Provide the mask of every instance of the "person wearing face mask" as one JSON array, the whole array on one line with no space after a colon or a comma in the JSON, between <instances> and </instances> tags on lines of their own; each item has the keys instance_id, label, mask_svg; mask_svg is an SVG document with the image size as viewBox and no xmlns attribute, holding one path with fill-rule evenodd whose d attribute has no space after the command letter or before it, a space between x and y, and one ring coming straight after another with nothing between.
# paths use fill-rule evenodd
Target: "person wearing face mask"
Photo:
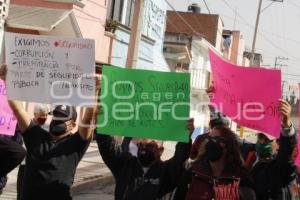
<instances>
[{"instance_id":1,"label":"person wearing face mask","mask_svg":"<svg viewBox=\"0 0 300 200\"><path fill-rule=\"evenodd\" d=\"M230 125L229 119L226 116L219 112L214 109L213 107L209 106L210 111L210 115L209 128L211 131L214 127L218 126L222 126L229 127ZM197 157L199 153L200 150L204 148L203 145L203 143L208 136L209 135L208 133L204 133L204 134L197 136L193 143L192 148L190 155L190 159L195 160Z\"/></svg>"},{"instance_id":2,"label":"person wearing face mask","mask_svg":"<svg viewBox=\"0 0 300 200\"><path fill-rule=\"evenodd\" d=\"M214 127L219 126L223 126L230 127L230 121L224 114L220 112L211 105L208 105L208 106L210 113L209 129L212 130ZM208 132L205 133L196 137L193 143L192 148L190 155L190 159L195 160L197 157L199 153L199 151L201 151L204 149L203 144L208 135ZM215 90L213 85L211 85L206 91L208 97L212 100L213 96Z\"/></svg>"},{"instance_id":3,"label":"person wearing face mask","mask_svg":"<svg viewBox=\"0 0 300 200\"><path fill-rule=\"evenodd\" d=\"M174 200L198 200L200 196L202 200L221 199L226 199L235 200L240 199L240 187L247 188L248 194L254 196L246 181L247 177L247 172L243 165L243 161L241 157L238 140L235 134L226 126L215 126L209 133L203 144L204 146L204 150L200 152L195 160L189 169L187 169L178 185L174 196Z\"/></svg>"},{"instance_id":4,"label":"person wearing face mask","mask_svg":"<svg viewBox=\"0 0 300 200\"><path fill-rule=\"evenodd\" d=\"M93 129L79 126L79 130L74 134L71 132L76 125L77 113L75 107L64 105L59 105L51 112L52 120L49 127L49 131L44 130L42 127L31 122L23 132L23 137L27 150L26 163L21 198L23 200L54 199L59 199L63 200L72 199L70 192L70 188L73 182L76 168L87 149L91 139L92 131ZM83 120L85 124L91 120L93 115L92 110L86 112Z\"/></svg>"},{"instance_id":5,"label":"person wearing face mask","mask_svg":"<svg viewBox=\"0 0 300 200\"><path fill-rule=\"evenodd\" d=\"M26 161L22 191L21 200L72 200L70 188L73 183L76 169L79 163L87 149L92 138L92 134L95 126L96 112L97 106L81 108L83 115L79 117L78 129L74 134L72 132L76 125L77 113L74 107L66 105L57 105L51 113L53 117L48 131L33 123L23 106L22 102L14 100L7 101L15 116L27 150ZM7 67L3 64L0 69L0 78L6 82ZM95 104L99 96L100 84L100 78L96 80Z\"/></svg>"},{"instance_id":6,"label":"person wearing face mask","mask_svg":"<svg viewBox=\"0 0 300 200\"><path fill-rule=\"evenodd\" d=\"M36 103L34 106L34 116L32 120L32 123L35 125L39 126L45 130L48 131L50 126L44 123L47 121L49 110L48 106L44 104ZM22 186L24 176L25 166L25 158L19 167L17 178L17 200L21 200Z\"/></svg>"},{"instance_id":7,"label":"person wearing face mask","mask_svg":"<svg viewBox=\"0 0 300 200\"><path fill-rule=\"evenodd\" d=\"M250 173L250 174L256 194L257 199L262 200L293 200L300 199L296 173L297 169L294 163L294 150L297 144L297 139L296 132L292 125L290 116L291 112L291 106L285 100L280 100L280 109L282 116L282 129L280 138L276 141L267 134L259 133L257 137L256 150L258 161L254 165Z\"/></svg>"},{"instance_id":8,"label":"person wearing face mask","mask_svg":"<svg viewBox=\"0 0 300 200\"><path fill-rule=\"evenodd\" d=\"M115 179L116 184L115 189L115 200L152 200L159 199L173 191L183 170L184 164L188 158L190 153L191 143L177 143L175 153L173 157L166 161L162 161L161 158L164 148L161 141L158 141L150 139L140 139L137 143L138 150L137 151L137 156L133 156L132 154L128 154L128 151L122 151L116 144L116 142L113 137L107 135L99 134L96 138L99 150L103 160L111 171ZM187 128L189 129L190 134L194 131L193 120L189 120Z\"/></svg>"},{"instance_id":9,"label":"person wearing face mask","mask_svg":"<svg viewBox=\"0 0 300 200\"><path fill-rule=\"evenodd\" d=\"M34 114L33 123L42 127L43 129L48 130L49 130L49 126L47 125L46 124L47 119L49 111L48 106L44 104L35 104L34 107Z\"/></svg>"}]
</instances>

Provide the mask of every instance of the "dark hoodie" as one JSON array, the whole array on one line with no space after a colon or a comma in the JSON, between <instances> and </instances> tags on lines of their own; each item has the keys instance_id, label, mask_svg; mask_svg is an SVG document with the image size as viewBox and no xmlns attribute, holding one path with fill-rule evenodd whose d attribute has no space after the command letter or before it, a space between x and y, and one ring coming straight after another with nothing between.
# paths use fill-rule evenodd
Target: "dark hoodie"
<instances>
[{"instance_id":1,"label":"dark hoodie","mask_svg":"<svg viewBox=\"0 0 300 200\"><path fill-rule=\"evenodd\" d=\"M279 140L279 148L277 156L271 156L267 158L260 159L255 165L251 171L251 176L254 187L256 194L257 199L262 200L299 200L299 189L296 182L296 168L292 159L292 154L295 147L297 143L297 138L296 134L289 136L285 136L283 131ZM286 132L295 131L293 128L290 130L282 130Z\"/></svg>"},{"instance_id":2,"label":"dark hoodie","mask_svg":"<svg viewBox=\"0 0 300 200\"><path fill-rule=\"evenodd\" d=\"M110 169L115 179L116 184L115 189L115 200L153 200L162 198L165 195L173 191L175 188L183 170L185 161L188 159L191 147L191 143L178 143L176 146L176 150L174 155L170 160L164 161L159 161L150 167L146 173L144 173L143 167L139 164L138 159L127 152L122 152L116 145L115 141L112 137L104 135L98 135L96 139L100 153L104 162Z\"/></svg>"}]
</instances>

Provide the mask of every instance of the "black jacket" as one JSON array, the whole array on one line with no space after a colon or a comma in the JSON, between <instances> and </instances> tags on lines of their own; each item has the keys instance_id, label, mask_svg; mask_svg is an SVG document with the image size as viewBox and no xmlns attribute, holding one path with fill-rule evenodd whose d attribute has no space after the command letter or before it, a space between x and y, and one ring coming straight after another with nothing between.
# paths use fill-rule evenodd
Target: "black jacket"
<instances>
[{"instance_id":1,"label":"black jacket","mask_svg":"<svg viewBox=\"0 0 300 200\"><path fill-rule=\"evenodd\" d=\"M268 199L277 200L292 200L299 199L299 193L298 188L296 182L296 168L292 159L292 154L295 147L297 143L297 138L295 133L294 135L289 137L281 136L279 140L279 148L277 156L262 159L255 165L251 171L251 177L257 199L262 200L270 200Z\"/></svg>"},{"instance_id":2,"label":"black jacket","mask_svg":"<svg viewBox=\"0 0 300 200\"><path fill-rule=\"evenodd\" d=\"M116 182L115 191L115 200L154 200L162 198L166 194L174 190L184 168L184 162L188 159L191 147L191 143L178 143L176 146L176 150L174 155L170 160L164 161L160 161L155 164L144 174L143 168L139 163L136 157L127 152L123 152L117 147L113 138L105 135L98 135L96 139L97 141L99 150L103 160L113 174Z\"/></svg>"}]
</instances>

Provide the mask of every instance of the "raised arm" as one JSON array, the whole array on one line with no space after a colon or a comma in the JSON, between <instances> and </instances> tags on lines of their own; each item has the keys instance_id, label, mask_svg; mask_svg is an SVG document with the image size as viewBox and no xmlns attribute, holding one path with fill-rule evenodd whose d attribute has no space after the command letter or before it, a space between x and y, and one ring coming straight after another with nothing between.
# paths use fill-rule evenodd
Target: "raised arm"
<instances>
[{"instance_id":1,"label":"raised arm","mask_svg":"<svg viewBox=\"0 0 300 200\"><path fill-rule=\"evenodd\" d=\"M108 135L98 134L96 136L97 145L98 145L99 152L104 162L114 175L116 176L118 169L121 165L120 165L122 158L121 159L122 152L121 154L121 149L117 144L114 138Z\"/></svg>"},{"instance_id":2,"label":"raised arm","mask_svg":"<svg viewBox=\"0 0 300 200\"><path fill-rule=\"evenodd\" d=\"M183 143L181 142L177 143L174 155L171 159L165 162L166 166L166 170L164 176L164 181L162 184L160 191L160 196L164 195L169 192L170 192L175 188L179 181L185 168L185 162L189 157L191 149L192 144L190 139L188 143ZM189 136L190 134L190 137L194 130L194 121L195 120L191 119L188 122L187 128L189 131Z\"/></svg>"},{"instance_id":3,"label":"raised arm","mask_svg":"<svg viewBox=\"0 0 300 200\"><path fill-rule=\"evenodd\" d=\"M83 140L87 140L91 139L96 124L96 120L97 116L96 115L96 111L98 104L100 89L100 85L101 77L97 76L96 79L96 91L95 93L96 105L92 107L82 108L80 113L83 113L83 117L80 117L79 129L79 134Z\"/></svg>"},{"instance_id":4,"label":"raised arm","mask_svg":"<svg viewBox=\"0 0 300 200\"><path fill-rule=\"evenodd\" d=\"M25 110L23 106L22 102L14 100L8 100L9 105L13 112L18 122L18 125L21 131L21 133L23 133L27 130L29 126L31 121L29 116L27 112ZM0 70L0 78L5 82L6 82L7 68L8 67L4 64L2 64Z\"/></svg>"},{"instance_id":5,"label":"raised arm","mask_svg":"<svg viewBox=\"0 0 300 200\"><path fill-rule=\"evenodd\" d=\"M296 147L297 141L295 128L292 126L291 117L291 107L288 102L284 101L285 100L280 100L280 106L282 131L281 129L281 135L279 139L279 147L277 159L279 163L281 163L285 164L290 161L292 161L292 154L295 147Z\"/></svg>"}]
</instances>

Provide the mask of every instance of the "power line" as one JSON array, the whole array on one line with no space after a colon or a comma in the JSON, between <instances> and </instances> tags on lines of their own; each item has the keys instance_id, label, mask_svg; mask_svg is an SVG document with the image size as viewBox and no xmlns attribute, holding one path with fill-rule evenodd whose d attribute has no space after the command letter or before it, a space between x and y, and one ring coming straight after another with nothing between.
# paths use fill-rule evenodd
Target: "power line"
<instances>
[{"instance_id":1,"label":"power line","mask_svg":"<svg viewBox=\"0 0 300 200\"><path fill-rule=\"evenodd\" d=\"M107 7L100 4L99 3L92 0L85 0L87 1L94 4L95 5L96 5L105 9L107 9Z\"/></svg>"},{"instance_id":2,"label":"power line","mask_svg":"<svg viewBox=\"0 0 300 200\"><path fill-rule=\"evenodd\" d=\"M167 0L166 1L166 2L170 7L180 18L193 32L198 34L199 36L200 34L202 38L206 38L207 37L202 34L201 34L194 29L182 16L180 12L176 11L176 10L172 4ZM239 52L233 49L232 48L232 52L233 52L240 56L244 56L243 53L239 53ZM177 30L178 30L180 29L179 28L175 26L175 24L171 22L171 23L168 24L172 26ZM202 24L201 26L197 20L196 19L196 22L201 28ZM218 28L218 33L222 35L221 31ZM276 55L272 57L272 58L276 56L277 56L277 54L273 54ZM168 18L167 16L167 20L171 20ZM212 22L213 25L213 22L211 18L210 19ZM248 25L249 26L252 26L250 25L249 24L248 22ZM207 3L206 6L208 6ZM210 10L209 7L208 10ZM278 47L276 48L281 48L279 47ZM264 50L263 50L264 52L266 51ZM177 31L179 32L181 31ZM258 49L257 47L256 49Z\"/></svg>"},{"instance_id":3,"label":"power line","mask_svg":"<svg viewBox=\"0 0 300 200\"><path fill-rule=\"evenodd\" d=\"M92 15L80 9L76 8L73 8L78 11L79 11L79 12L84 14L90 17L99 21L100 22L105 23L103 24L107 23L102 19Z\"/></svg>"},{"instance_id":4,"label":"power line","mask_svg":"<svg viewBox=\"0 0 300 200\"><path fill-rule=\"evenodd\" d=\"M296 3L292 1L287 1L292 4L296 7L300 9L300 6L296 4Z\"/></svg>"},{"instance_id":5,"label":"power line","mask_svg":"<svg viewBox=\"0 0 300 200\"><path fill-rule=\"evenodd\" d=\"M263 32L270 34L274 37L280 38L294 43L299 43L300 45L300 41L298 40L297 40L290 38L285 37L280 35L273 32L267 31L263 29L260 29L262 33ZM254 25L251 25L248 23L243 22L239 20L236 21L241 22L239 23L243 24L249 28L251 28L252 30L253 26ZM235 19L225 14L221 13L220 15L223 17L233 20Z\"/></svg>"},{"instance_id":6,"label":"power line","mask_svg":"<svg viewBox=\"0 0 300 200\"><path fill-rule=\"evenodd\" d=\"M274 1L272 1L269 5L262 9L260 13L262 13L273 4L276 2Z\"/></svg>"},{"instance_id":7,"label":"power line","mask_svg":"<svg viewBox=\"0 0 300 200\"><path fill-rule=\"evenodd\" d=\"M202 37L202 34L198 33L184 18L179 14L178 13L172 4L167 0L165 0L165 1L175 12L187 26L195 33L199 34L200 37Z\"/></svg>"},{"instance_id":8,"label":"power line","mask_svg":"<svg viewBox=\"0 0 300 200\"><path fill-rule=\"evenodd\" d=\"M211 12L207 4L206 0L203 0L204 3L209 14L211 14Z\"/></svg>"},{"instance_id":9,"label":"power line","mask_svg":"<svg viewBox=\"0 0 300 200\"><path fill-rule=\"evenodd\" d=\"M84 20L90 21L93 22L97 22L101 24L101 26L105 27L105 24L102 24L102 22L96 19L92 19L84 17L77 15L75 15L75 17L80 18Z\"/></svg>"},{"instance_id":10,"label":"power line","mask_svg":"<svg viewBox=\"0 0 300 200\"><path fill-rule=\"evenodd\" d=\"M274 43L274 42L269 39L264 35L261 33L257 33L273 46L280 50L281 51L289 55L289 57L292 57L300 62L300 60L298 60L298 58L290 54L290 53L283 49L279 46L275 44ZM234 12L237 13L238 17L242 19L247 25L252 27L253 28L254 28L253 25L249 24L245 18L244 20L244 16L243 18L239 13L234 10L226 0L222 0L226 5L226 6Z\"/></svg>"},{"instance_id":11,"label":"power line","mask_svg":"<svg viewBox=\"0 0 300 200\"><path fill-rule=\"evenodd\" d=\"M197 36L199 36L208 40L206 36L200 33L196 30L182 17L181 13L177 11L171 3L167 0L165 0L166 2L176 14L177 15L178 15L183 22L194 32L192 33L197 33ZM240 56L243 56L243 53L241 54L237 51L233 49L232 48L232 52L233 52ZM168 23L172 26L177 30L178 30L180 29L173 24L174 23ZM200 27L205 28L200 24L196 19L195 21L198 25ZM217 31L222 37L223 33L218 29L217 30ZM212 24L216 23L211 19L213 18L208 18L211 20ZM180 31L177 32L180 34ZM167 19L168 20L169 20L168 16ZM208 10L210 10L209 7Z\"/></svg>"}]
</instances>

